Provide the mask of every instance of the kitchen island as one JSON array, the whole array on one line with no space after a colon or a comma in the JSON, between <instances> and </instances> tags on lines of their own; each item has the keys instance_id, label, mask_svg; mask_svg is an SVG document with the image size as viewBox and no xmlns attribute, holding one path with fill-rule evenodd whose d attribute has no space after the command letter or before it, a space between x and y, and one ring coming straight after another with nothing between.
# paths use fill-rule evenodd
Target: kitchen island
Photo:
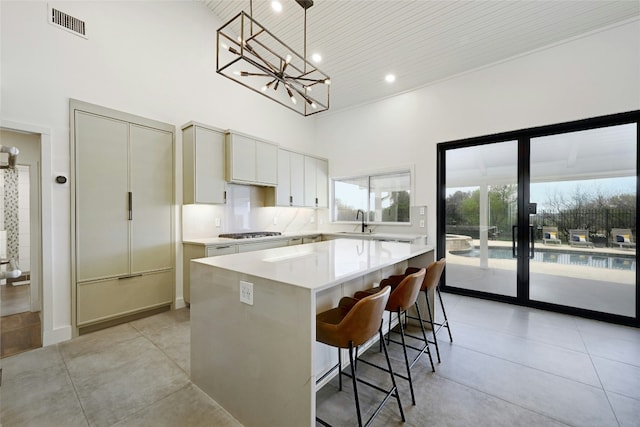
<instances>
[{"instance_id":1,"label":"kitchen island","mask_svg":"<svg viewBox=\"0 0 640 427\"><path fill-rule=\"evenodd\" d=\"M385 277L403 272L407 266L424 267L433 260L433 247L405 243L350 239L339 239L330 241L191 260L191 380L246 426L315 426L315 403L316 381L337 359L336 350L315 342L315 314L336 306L341 296L352 296L356 291L372 287ZM242 297L250 303L241 302Z\"/></svg>"}]
</instances>

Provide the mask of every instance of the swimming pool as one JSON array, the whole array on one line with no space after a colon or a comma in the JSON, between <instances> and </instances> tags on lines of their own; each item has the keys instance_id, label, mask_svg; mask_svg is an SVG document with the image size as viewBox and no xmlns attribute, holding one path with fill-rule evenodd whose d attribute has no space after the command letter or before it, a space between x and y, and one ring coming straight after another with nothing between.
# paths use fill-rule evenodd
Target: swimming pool
<instances>
[{"instance_id":1,"label":"swimming pool","mask_svg":"<svg viewBox=\"0 0 640 427\"><path fill-rule=\"evenodd\" d=\"M596 252L590 253L566 250L562 251L546 249L536 249L532 262L539 262L569 265L575 265L611 269L636 271L636 261L634 255L616 255ZM488 257L495 259L513 259L512 254L512 249L509 247L490 247L488 250ZM451 254L461 256L479 258L479 248L475 247L473 249L464 251L450 251Z\"/></svg>"}]
</instances>

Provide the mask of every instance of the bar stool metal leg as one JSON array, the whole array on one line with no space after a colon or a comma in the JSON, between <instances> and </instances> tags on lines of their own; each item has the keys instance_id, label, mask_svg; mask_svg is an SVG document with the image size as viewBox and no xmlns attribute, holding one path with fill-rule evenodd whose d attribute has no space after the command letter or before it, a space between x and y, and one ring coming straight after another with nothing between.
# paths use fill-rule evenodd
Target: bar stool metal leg
<instances>
[{"instance_id":1,"label":"bar stool metal leg","mask_svg":"<svg viewBox=\"0 0 640 427\"><path fill-rule=\"evenodd\" d=\"M411 366L413 366L422 355L425 351L429 356L430 364L432 368L432 372L435 372L435 368L431 352L428 344L429 344L424 327L424 325L419 306L416 301L415 306L418 318L421 329L422 335L425 345L420 351L420 352L416 357L413 362ZM429 313L431 313L430 310L429 308Z\"/></svg>"},{"instance_id":2,"label":"bar stool metal leg","mask_svg":"<svg viewBox=\"0 0 640 427\"><path fill-rule=\"evenodd\" d=\"M358 422L358 426L362 427L362 421L360 405L358 393L356 373L354 357L353 356L353 344L351 341L349 344L349 353L351 373L352 381L353 385L356 408Z\"/></svg>"},{"instance_id":3,"label":"bar stool metal leg","mask_svg":"<svg viewBox=\"0 0 640 427\"><path fill-rule=\"evenodd\" d=\"M416 405L415 396L411 374L411 371L408 358L407 350L407 346L405 340L404 329L401 318L402 314L399 308L397 312L398 319L401 338L401 343L403 350L407 374L407 378L409 383L412 401L412 405Z\"/></svg>"},{"instance_id":4,"label":"bar stool metal leg","mask_svg":"<svg viewBox=\"0 0 640 427\"><path fill-rule=\"evenodd\" d=\"M382 324L379 330L379 338L383 343L383 347L386 360L390 375L392 380L393 390L395 390L395 395L401 416L402 421L404 422L406 421L405 416L401 402L394 374L392 368L391 363L386 344L384 344L384 338L382 332Z\"/></svg>"},{"instance_id":5,"label":"bar stool metal leg","mask_svg":"<svg viewBox=\"0 0 640 427\"><path fill-rule=\"evenodd\" d=\"M448 321L448 319L441 294L439 287L436 288L436 289L440 302L443 313L444 319L445 319L441 326L446 326L450 338L450 342L453 342L453 340L450 328Z\"/></svg>"},{"instance_id":6,"label":"bar stool metal leg","mask_svg":"<svg viewBox=\"0 0 640 427\"><path fill-rule=\"evenodd\" d=\"M437 339L436 333L437 333L434 323L433 316L427 292L424 292L427 308L429 316L429 321L431 328L431 329L433 336L433 341L435 345L438 363L441 363L441 361Z\"/></svg>"}]
</instances>

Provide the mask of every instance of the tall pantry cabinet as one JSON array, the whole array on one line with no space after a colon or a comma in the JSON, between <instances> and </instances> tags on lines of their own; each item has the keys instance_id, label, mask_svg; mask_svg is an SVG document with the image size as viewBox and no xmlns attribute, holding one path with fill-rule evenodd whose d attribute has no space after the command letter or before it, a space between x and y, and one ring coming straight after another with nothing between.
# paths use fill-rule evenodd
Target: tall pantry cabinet
<instances>
[{"instance_id":1,"label":"tall pantry cabinet","mask_svg":"<svg viewBox=\"0 0 640 427\"><path fill-rule=\"evenodd\" d=\"M174 126L77 101L71 100L72 142L74 149L74 258L76 325L79 332L94 329L105 323L113 323L172 305L175 280L175 261L173 231L174 180Z\"/></svg>"}]
</instances>

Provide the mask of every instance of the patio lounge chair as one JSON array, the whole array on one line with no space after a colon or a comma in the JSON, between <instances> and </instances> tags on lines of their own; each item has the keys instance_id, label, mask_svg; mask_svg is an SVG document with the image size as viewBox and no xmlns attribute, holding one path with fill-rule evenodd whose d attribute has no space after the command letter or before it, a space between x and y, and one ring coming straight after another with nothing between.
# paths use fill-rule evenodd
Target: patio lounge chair
<instances>
[{"instance_id":1,"label":"patio lounge chair","mask_svg":"<svg viewBox=\"0 0 640 427\"><path fill-rule=\"evenodd\" d=\"M558 237L558 231L557 227L545 226L544 225L542 229L543 235L543 239L542 237L543 244L558 244L558 245L562 243L560 239Z\"/></svg>"},{"instance_id":2,"label":"patio lounge chair","mask_svg":"<svg viewBox=\"0 0 640 427\"><path fill-rule=\"evenodd\" d=\"M630 229L615 228L611 230L612 243L617 245L621 248L633 248L637 247Z\"/></svg>"},{"instance_id":3,"label":"patio lounge chair","mask_svg":"<svg viewBox=\"0 0 640 427\"><path fill-rule=\"evenodd\" d=\"M570 246L583 247L589 247L593 248L594 244L589 240L588 230L573 229L575 230L569 230L569 242Z\"/></svg>"}]
</instances>

